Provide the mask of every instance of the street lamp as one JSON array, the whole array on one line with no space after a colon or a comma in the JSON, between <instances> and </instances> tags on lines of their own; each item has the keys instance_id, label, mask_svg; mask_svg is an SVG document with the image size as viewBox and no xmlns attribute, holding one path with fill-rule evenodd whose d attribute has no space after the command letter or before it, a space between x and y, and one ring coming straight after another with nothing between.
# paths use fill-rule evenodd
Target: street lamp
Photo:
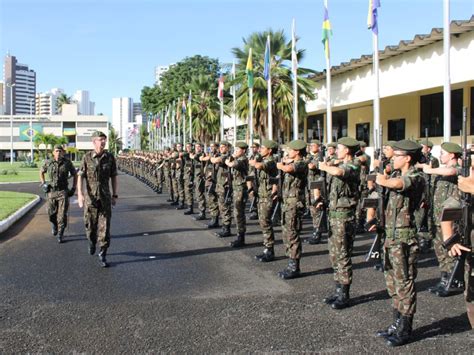
<instances>
[{"instance_id":1,"label":"street lamp","mask_svg":"<svg viewBox=\"0 0 474 355\"><path fill-rule=\"evenodd\" d=\"M10 140L10 163L13 164L13 87L17 84L11 82L6 84L10 89L10 105L11 103L10 110L10 131L11 135Z\"/></svg>"},{"instance_id":2,"label":"street lamp","mask_svg":"<svg viewBox=\"0 0 474 355\"><path fill-rule=\"evenodd\" d=\"M32 117L32 104L35 99L36 98L29 98L30 106L30 125L29 129L30 143L30 155L31 163L32 165L34 160L33 157L33 138Z\"/></svg>"}]
</instances>

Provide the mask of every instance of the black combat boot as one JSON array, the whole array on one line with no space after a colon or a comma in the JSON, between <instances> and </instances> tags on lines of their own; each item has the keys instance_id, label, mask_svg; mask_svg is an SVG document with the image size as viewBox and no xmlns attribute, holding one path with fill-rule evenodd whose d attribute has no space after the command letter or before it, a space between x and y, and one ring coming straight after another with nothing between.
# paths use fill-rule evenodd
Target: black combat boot
<instances>
[{"instance_id":1,"label":"black combat boot","mask_svg":"<svg viewBox=\"0 0 474 355\"><path fill-rule=\"evenodd\" d=\"M185 202L181 202L177 208L176 206L176 210L182 210L186 208L186 207L184 203Z\"/></svg>"},{"instance_id":2,"label":"black combat boot","mask_svg":"<svg viewBox=\"0 0 474 355\"><path fill-rule=\"evenodd\" d=\"M205 220L206 220L206 217L205 212L200 212L198 216L194 217L194 220L198 221Z\"/></svg>"},{"instance_id":3,"label":"black combat boot","mask_svg":"<svg viewBox=\"0 0 474 355\"><path fill-rule=\"evenodd\" d=\"M156 194L162 194L162 187L158 187L156 192L158 193Z\"/></svg>"},{"instance_id":4,"label":"black combat boot","mask_svg":"<svg viewBox=\"0 0 474 355\"><path fill-rule=\"evenodd\" d=\"M167 199L166 202L174 202L174 201L173 197L171 197Z\"/></svg>"},{"instance_id":5,"label":"black combat boot","mask_svg":"<svg viewBox=\"0 0 474 355\"><path fill-rule=\"evenodd\" d=\"M384 272L383 266L383 262L382 264L381 260L378 260L374 266L373 265L374 270L382 272Z\"/></svg>"},{"instance_id":6,"label":"black combat boot","mask_svg":"<svg viewBox=\"0 0 474 355\"><path fill-rule=\"evenodd\" d=\"M194 213L193 209L193 205L190 205L188 209L182 214L186 215L190 215Z\"/></svg>"},{"instance_id":7,"label":"black combat boot","mask_svg":"<svg viewBox=\"0 0 474 355\"><path fill-rule=\"evenodd\" d=\"M179 205L179 201L177 200L173 200L175 201L172 201L170 205L175 206Z\"/></svg>"},{"instance_id":8,"label":"black combat boot","mask_svg":"<svg viewBox=\"0 0 474 355\"><path fill-rule=\"evenodd\" d=\"M341 284L337 283L336 284L335 293L323 299L323 302L329 305L330 305L336 300L338 296L341 291Z\"/></svg>"},{"instance_id":9,"label":"black combat boot","mask_svg":"<svg viewBox=\"0 0 474 355\"><path fill-rule=\"evenodd\" d=\"M101 248L99 254L98 253L99 259L101 266L105 268L109 266L109 265L106 260L107 249L105 248Z\"/></svg>"},{"instance_id":10,"label":"black combat boot","mask_svg":"<svg viewBox=\"0 0 474 355\"><path fill-rule=\"evenodd\" d=\"M387 337L387 345L394 347L397 347L405 344L409 341L411 337L412 329L413 316L411 314L410 316L406 315L401 315L400 317L399 324L393 334Z\"/></svg>"},{"instance_id":11,"label":"black combat boot","mask_svg":"<svg viewBox=\"0 0 474 355\"><path fill-rule=\"evenodd\" d=\"M208 225L207 226L209 229L214 228L218 228L219 226L218 219L217 215L216 217L211 217L211 219Z\"/></svg>"},{"instance_id":12,"label":"black combat boot","mask_svg":"<svg viewBox=\"0 0 474 355\"><path fill-rule=\"evenodd\" d=\"M431 248L432 244L431 240L428 240L422 237L419 241L419 249L420 253L424 254L429 253Z\"/></svg>"},{"instance_id":13,"label":"black combat boot","mask_svg":"<svg viewBox=\"0 0 474 355\"><path fill-rule=\"evenodd\" d=\"M275 258L274 250L273 247L268 247L270 248L265 248L263 251L263 253L255 256L256 260L260 261L261 262L270 262L274 260Z\"/></svg>"},{"instance_id":14,"label":"black combat boot","mask_svg":"<svg viewBox=\"0 0 474 355\"><path fill-rule=\"evenodd\" d=\"M94 255L96 251L96 247L95 243L94 243L91 241L89 241L88 251L90 255Z\"/></svg>"},{"instance_id":15,"label":"black combat boot","mask_svg":"<svg viewBox=\"0 0 474 355\"><path fill-rule=\"evenodd\" d=\"M230 225L223 225L222 228L223 229L219 232L214 233L220 238L224 238L225 237L231 236L230 227Z\"/></svg>"},{"instance_id":16,"label":"black combat boot","mask_svg":"<svg viewBox=\"0 0 474 355\"><path fill-rule=\"evenodd\" d=\"M445 290L448 284L449 280L449 274L446 272L441 272L441 276L440 280L435 286L428 288L428 291L438 296L441 296L437 293L443 293L442 289L443 290Z\"/></svg>"},{"instance_id":17,"label":"black combat boot","mask_svg":"<svg viewBox=\"0 0 474 355\"><path fill-rule=\"evenodd\" d=\"M247 219L250 220L256 220L258 219L258 215L257 211L253 211L248 215Z\"/></svg>"},{"instance_id":18,"label":"black combat boot","mask_svg":"<svg viewBox=\"0 0 474 355\"><path fill-rule=\"evenodd\" d=\"M52 230L51 231L53 236L56 236L58 233L58 228L57 224L53 223L51 223Z\"/></svg>"},{"instance_id":19,"label":"black combat boot","mask_svg":"<svg viewBox=\"0 0 474 355\"><path fill-rule=\"evenodd\" d=\"M314 228L313 231L312 236L306 239L305 242L306 243L312 245L320 244L321 242L322 236L322 232L318 229L320 228Z\"/></svg>"},{"instance_id":20,"label":"black combat boot","mask_svg":"<svg viewBox=\"0 0 474 355\"><path fill-rule=\"evenodd\" d=\"M300 276L300 273L299 260L289 258L288 266L283 270L278 273L279 277L283 278L284 279L291 279L296 278Z\"/></svg>"},{"instance_id":21,"label":"black combat boot","mask_svg":"<svg viewBox=\"0 0 474 355\"><path fill-rule=\"evenodd\" d=\"M393 315L394 321L387 329L378 331L376 334L377 337L382 337L386 338L394 334L398 326L399 326L400 320L401 315L397 309L393 309Z\"/></svg>"},{"instance_id":22,"label":"black combat boot","mask_svg":"<svg viewBox=\"0 0 474 355\"><path fill-rule=\"evenodd\" d=\"M237 248L245 246L245 232L239 232L237 236L237 239L229 243L232 248Z\"/></svg>"},{"instance_id":23,"label":"black combat boot","mask_svg":"<svg viewBox=\"0 0 474 355\"><path fill-rule=\"evenodd\" d=\"M349 306L349 295L350 285L341 285L341 287L337 296L336 301L332 302L331 307L338 310L343 309Z\"/></svg>"},{"instance_id":24,"label":"black combat boot","mask_svg":"<svg viewBox=\"0 0 474 355\"><path fill-rule=\"evenodd\" d=\"M58 231L57 236L57 240L60 245L63 241L64 229L62 229Z\"/></svg>"}]
</instances>

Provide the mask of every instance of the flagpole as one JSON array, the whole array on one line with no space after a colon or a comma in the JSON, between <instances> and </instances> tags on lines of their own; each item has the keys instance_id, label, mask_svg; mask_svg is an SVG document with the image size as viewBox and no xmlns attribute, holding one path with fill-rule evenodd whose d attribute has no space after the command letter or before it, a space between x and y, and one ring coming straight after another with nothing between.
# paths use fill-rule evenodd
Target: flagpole
<instances>
[{"instance_id":1,"label":"flagpole","mask_svg":"<svg viewBox=\"0 0 474 355\"><path fill-rule=\"evenodd\" d=\"M293 19L292 30L292 61L293 83L293 138L294 140L298 139L298 108L297 106L298 102L297 81L297 64L296 49L295 26L295 19Z\"/></svg>"},{"instance_id":2,"label":"flagpole","mask_svg":"<svg viewBox=\"0 0 474 355\"><path fill-rule=\"evenodd\" d=\"M176 112L172 112L173 122L173 143L176 144L176 120L177 122ZM175 110L174 105L175 107L174 101L173 103L173 110Z\"/></svg>"},{"instance_id":3,"label":"flagpole","mask_svg":"<svg viewBox=\"0 0 474 355\"><path fill-rule=\"evenodd\" d=\"M182 116L183 124L183 133L182 131L183 139L183 146L187 145L186 144L186 113L184 112L182 112L183 118ZM183 98L183 105L184 103L184 96Z\"/></svg>"},{"instance_id":4,"label":"flagpole","mask_svg":"<svg viewBox=\"0 0 474 355\"><path fill-rule=\"evenodd\" d=\"M451 96L450 73L450 0L444 0L444 17L443 40L444 60L445 68L443 97L444 109L443 137L444 141L449 141L451 137Z\"/></svg>"},{"instance_id":5,"label":"flagpole","mask_svg":"<svg viewBox=\"0 0 474 355\"><path fill-rule=\"evenodd\" d=\"M224 140L224 128L223 123L224 111L223 98L221 98L220 101L220 131L221 141Z\"/></svg>"},{"instance_id":6,"label":"flagpole","mask_svg":"<svg viewBox=\"0 0 474 355\"><path fill-rule=\"evenodd\" d=\"M267 87L268 119L268 139L273 140L273 128L272 107L272 98L271 77L271 60L270 35L268 35L267 38L268 61L268 63L266 62L268 66L267 81ZM264 59L267 61L267 58Z\"/></svg>"},{"instance_id":7,"label":"flagpole","mask_svg":"<svg viewBox=\"0 0 474 355\"><path fill-rule=\"evenodd\" d=\"M375 95L373 103L374 111L374 138L376 134L376 131L380 125L380 103L379 80L379 64L378 41L378 34L373 32L373 68L375 84Z\"/></svg>"},{"instance_id":8,"label":"flagpole","mask_svg":"<svg viewBox=\"0 0 474 355\"><path fill-rule=\"evenodd\" d=\"M234 130L234 134L233 145L235 146L237 139L237 125L236 106L236 92L235 85L232 86L233 106ZM235 60L233 60L232 73L232 79L235 80L236 74Z\"/></svg>"},{"instance_id":9,"label":"flagpole","mask_svg":"<svg viewBox=\"0 0 474 355\"><path fill-rule=\"evenodd\" d=\"M192 133L192 93L190 89L188 101L189 107L189 140L191 144L193 142Z\"/></svg>"}]
</instances>

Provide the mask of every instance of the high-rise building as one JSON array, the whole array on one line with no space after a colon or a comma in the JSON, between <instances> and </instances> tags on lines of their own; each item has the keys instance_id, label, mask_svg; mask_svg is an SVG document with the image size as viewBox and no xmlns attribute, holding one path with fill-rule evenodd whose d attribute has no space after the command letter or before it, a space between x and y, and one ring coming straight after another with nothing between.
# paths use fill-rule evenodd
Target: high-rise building
<instances>
[{"instance_id":1,"label":"high-rise building","mask_svg":"<svg viewBox=\"0 0 474 355\"><path fill-rule=\"evenodd\" d=\"M5 58L3 70L4 70L4 76L3 101L5 104L5 114L35 114L34 107L34 103L36 92L36 74L34 70L29 69L27 65L18 63L15 56L7 55ZM11 106L13 102L13 108Z\"/></svg>"},{"instance_id":2,"label":"high-rise building","mask_svg":"<svg viewBox=\"0 0 474 355\"><path fill-rule=\"evenodd\" d=\"M166 72L169 70L170 66L156 66L155 69L155 85L160 86L161 84L161 76Z\"/></svg>"},{"instance_id":3,"label":"high-rise building","mask_svg":"<svg viewBox=\"0 0 474 355\"><path fill-rule=\"evenodd\" d=\"M56 88L52 88L49 92L36 94L35 111L37 115L56 115L59 113L58 111L56 102L59 95L64 93L63 89Z\"/></svg>"},{"instance_id":4,"label":"high-rise building","mask_svg":"<svg viewBox=\"0 0 474 355\"><path fill-rule=\"evenodd\" d=\"M128 97L123 97L119 98L112 98L112 125L117 132L118 136L122 138L125 144L125 140L127 133L127 128L129 124L133 122L133 102L132 98ZM128 146L123 148L129 148Z\"/></svg>"},{"instance_id":5,"label":"high-rise building","mask_svg":"<svg viewBox=\"0 0 474 355\"><path fill-rule=\"evenodd\" d=\"M4 115L4 108L5 110L4 105L3 94L4 83L0 81L0 93L2 93L0 96L0 114Z\"/></svg>"},{"instance_id":6,"label":"high-rise building","mask_svg":"<svg viewBox=\"0 0 474 355\"><path fill-rule=\"evenodd\" d=\"M142 108L141 103L133 103L133 117L134 121L136 121L136 117L142 115Z\"/></svg>"},{"instance_id":7,"label":"high-rise building","mask_svg":"<svg viewBox=\"0 0 474 355\"><path fill-rule=\"evenodd\" d=\"M82 115L94 115L95 103L90 101L89 95L89 91L83 90L77 90L75 94L73 95L72 100L76 102L78 105L79 114Z\"/></svg>"}]
</instances>

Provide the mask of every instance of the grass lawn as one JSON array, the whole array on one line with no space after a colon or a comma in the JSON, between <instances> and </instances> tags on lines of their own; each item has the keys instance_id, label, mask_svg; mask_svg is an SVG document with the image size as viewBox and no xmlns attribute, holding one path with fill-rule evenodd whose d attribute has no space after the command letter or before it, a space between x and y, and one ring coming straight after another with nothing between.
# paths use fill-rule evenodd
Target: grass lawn
<instances>
[{"instance_id":1,"label":"grass lawn","mask_svg":"<svg viewBox=\"0 0 474 355\"><path fill-rule=\"evenodd\" d=\"M36 196L32 194L15 192L5 191L0 191L0 221L6 218L35 198Z\"/></svg>"},{"instance_id":2,"label":"grass lawn","mask_svg":"<svg viewBox=\"0 0 474 355\"><path fill-rule=\"evenodd\" d=\"M39 167L44 163L37 163L38 168L20 168L21 162L14 162L12 165L8 162L0 162L0 183L7 182L17 183L18 182L39 182ZM76 162L72 162L75 167L80 167L81 162L80 161ZM1 172L5 170L9 173L5 175ZM12 171L16 171L18 174L12 174Z\"/></svg>"}]
</instances>

